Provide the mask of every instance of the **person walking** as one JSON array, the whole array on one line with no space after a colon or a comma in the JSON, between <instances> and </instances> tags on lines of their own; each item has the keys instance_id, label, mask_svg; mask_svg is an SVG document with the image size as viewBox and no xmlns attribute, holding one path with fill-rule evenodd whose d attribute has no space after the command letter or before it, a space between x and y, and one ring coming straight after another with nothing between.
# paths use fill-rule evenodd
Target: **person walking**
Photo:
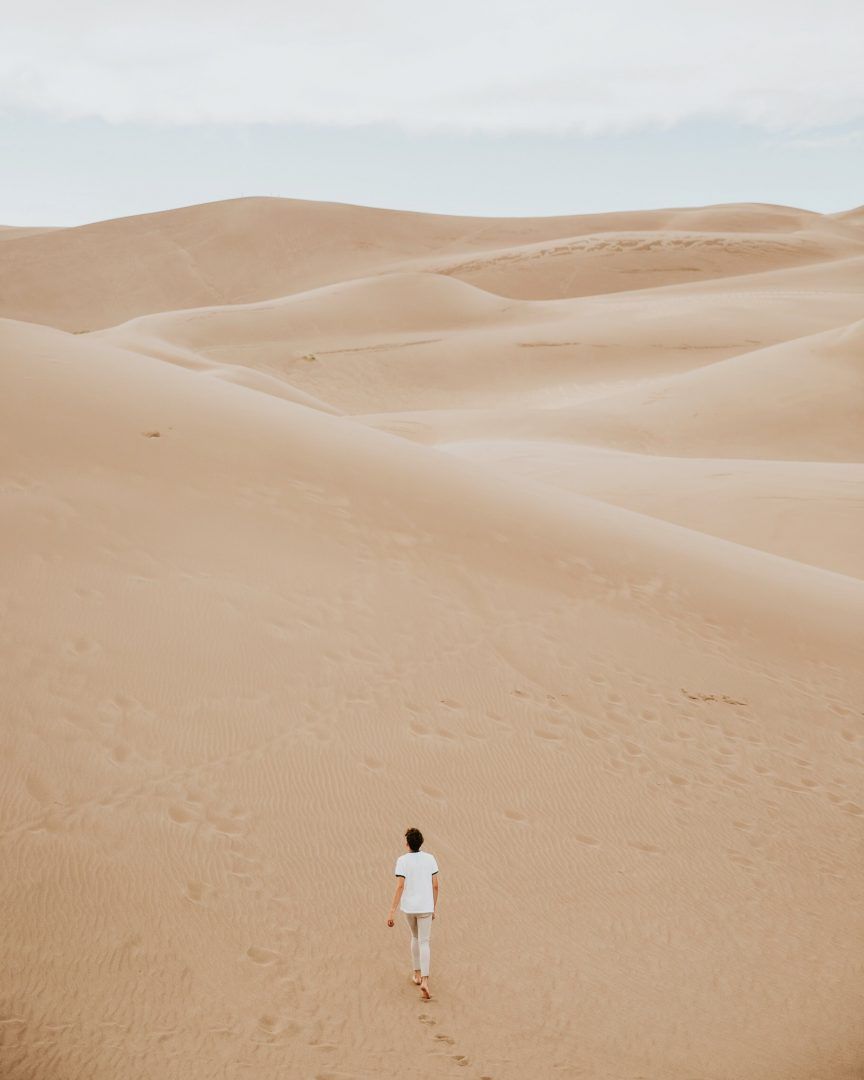
<instances>
[{"instance_id":1,"label":"person walking","mask_svg":"<svg viewBox=\"0 0 864 1080\"><path fill-rule=\"evenodd\" d=\"M392 905L387 917L387 927L393 927L397 906L401 909L408 924L411 935L410 941L413 973L412 981L419 986L423 1000L429 1000L430 948L431 925L436 913L439 889L438 866L435 858L431 853L420 850L424 841L423 835L417 828L411 827L405 833L407 851L398 857L395 867L397 883Z\"/></svg>"}]
</instances>

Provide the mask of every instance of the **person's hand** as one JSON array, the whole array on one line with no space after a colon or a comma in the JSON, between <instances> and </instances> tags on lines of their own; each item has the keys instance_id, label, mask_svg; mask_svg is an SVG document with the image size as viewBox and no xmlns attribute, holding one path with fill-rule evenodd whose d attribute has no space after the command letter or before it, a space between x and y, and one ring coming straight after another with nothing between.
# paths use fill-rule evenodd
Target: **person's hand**
<instances>
[{"instance_id":1,"label":"person's hand","mask_svg":"<svg viewBox=\"0 0 864 1080\"><path fill-rule=\"evenodd\" d=\"M387 922L387 926L392 928L394 925L394 920L393 918L392 913L388 915Z\"/></svg>"}]
</instances>

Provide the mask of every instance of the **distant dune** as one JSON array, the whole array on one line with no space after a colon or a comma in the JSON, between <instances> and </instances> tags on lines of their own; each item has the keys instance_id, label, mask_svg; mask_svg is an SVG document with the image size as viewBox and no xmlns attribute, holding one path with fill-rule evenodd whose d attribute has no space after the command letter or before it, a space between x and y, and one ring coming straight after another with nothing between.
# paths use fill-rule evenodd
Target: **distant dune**
<instances>
[{"instance_id":1,"label":"distant dune","mask_svg":"<svg viewBox=\"0 0 864 1080\"><path fill-rule=\"evenodd\" d=\"M864 253L864 232L855 218L831 217L780 207L736 206L527 219L490 219L442 216L271 198L251 198L190 207L64 229L18 232L0 263L0 314L19 320L41 322L72 331L90 331L151 312L270 299L371 274L416 269L450 274L503 295L529 299L559 298L627 290L818 262Z\"/></svg>"},{"instance_id":2,"label":"distant dune","mask_svg":"<svg viewBox=\"0 0 864 1080\"><path fill-rule=\"evenodd\" d=\"M457 1075L479 1079L856 1080L862 1075L860 853L864 808L864 222L859 211L829 216L762 204L519 220L446 217L277 199L249 198L64 229L0 229L0 495L0 641L3 1012L0 1016L0 1073L11 1080L380 1079ZM421 1003L410 980L406 929L384 925L406 826L420 825L441 867L441 908L433 931L432 1002Z\"/></svg>"}]
</instances>

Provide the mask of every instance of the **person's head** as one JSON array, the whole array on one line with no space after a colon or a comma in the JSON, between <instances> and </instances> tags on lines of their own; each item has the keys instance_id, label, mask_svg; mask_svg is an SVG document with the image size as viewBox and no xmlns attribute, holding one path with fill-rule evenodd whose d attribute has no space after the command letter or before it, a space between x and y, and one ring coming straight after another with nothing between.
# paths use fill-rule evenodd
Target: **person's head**
<instances>
[{"instance_id":1,"label":"person's head","mask_svg":"<svg viewBox=\"0 0 864 1080\"><path fill-rule=\"evenodd\" d=\"M412 827L406 830L405 837L406 843L411 852L419 852L424 840L422 833L416 828Z\"/></svg>"}]
</instances>

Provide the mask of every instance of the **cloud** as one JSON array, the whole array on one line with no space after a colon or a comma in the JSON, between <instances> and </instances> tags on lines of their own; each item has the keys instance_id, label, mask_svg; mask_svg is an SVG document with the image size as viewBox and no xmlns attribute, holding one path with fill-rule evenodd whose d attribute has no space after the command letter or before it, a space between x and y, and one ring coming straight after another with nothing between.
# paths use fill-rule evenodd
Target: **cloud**
<instances>
[{"instance_id":1,"label":"cloud","mask_svg":"<svg viewBox=\"0 0 864 1080\"><path fill-rule=\"evenodd\" d=\"M0 110L33 110L68 118L98 117L114 123L296 123L322 125L391 124L413 131L556 132L600 133L639 130L704 117L754 125L777 133L851 123L864 114L864 68L859 59L864 33L864 5L846 0L784 0L727 0L722 4L617 0L589 4L581 0L437 0L433 3L341 0L211 0L80 2L33 0L5 17L0 52Z\"/></svg>"}]
</instances>

